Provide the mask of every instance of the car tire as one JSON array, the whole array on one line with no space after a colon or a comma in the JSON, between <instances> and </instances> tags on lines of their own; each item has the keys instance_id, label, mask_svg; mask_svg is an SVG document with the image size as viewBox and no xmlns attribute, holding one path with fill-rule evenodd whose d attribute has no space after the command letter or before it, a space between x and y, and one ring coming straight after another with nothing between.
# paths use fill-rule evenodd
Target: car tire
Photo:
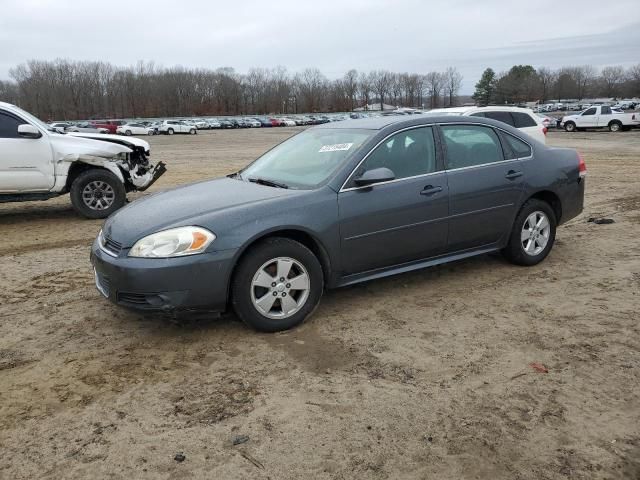
<instances>
[{"instance_id":1,"label":"car tire","mask_svg":"<svg viewBox=\"0 0 640 480\"><path fill-rule=\"evenodd\" d=\"M132 134L131 130L126 130L125 133L126 136L131 136Z\"/></svg>"},{"instance_id":2,"label":"car tire","mask_svg":"<svg viewBox=\"0 0 640 480\"><path fill-rule=\"evenodd\" d=\"M153 130L148 130L148 136L151 136L155 135L155 131Z\"/></svg>"},{"instance_id":3,"label":"car tire","mask_svg":"<svg viewBox=\"0 0 640 480\"><path fill-rule=\"evenodd\" d=\"M608 128L610 132L612 132L616 133L622 130L622 123L618 121L613 121L609 123Z\"/></svg>"},{"instance_id":4,"label":"car tire","mask_svg":"<svg viewBox=\"0 0 640 480\"><path fill-rule=\"evenodd\" d=\"M197 134L197 130L195 129L190 129L189 132L191 135L195 135Z\"/></svg>"},{"instance_id":5,"label":"car tire","mask_svg":"<svg viewBox=\"0 0 640 480\"><path fill-rule=\"evenodd\" d=\"M573 122L566 122L564 126L566 132L572 132L576 131L576 124Z\"/></svg>"},{"instance_id":6,"label":"car tire","mask_svg":"<svg viewBox=\"0 0 640 480\"><path fill-rule=\"evenodd\" d=\"M114 212L121 208L126 202L126 193L124 185L116 175L107 170L101 169L90 169L79 174L74 180L70 189L70 197L73 208L81 215L87 218L94 219L106 218Z\"/></svg>"},{"instance_id":7,"label":"car tire","mask_svg":"<svg viewBox=\"0 0 640 480\"><path fill-rule=\"evenodd\" d=\"M170 129L167 130L167 134L169 135L173 135L174 134L174 130L170 128Z\"/></svg>"},{"instance_id":8,"label":"car tire","mask_svg":"<svg viewBox=\"0 0 640 480\"><path fill-rule=\"evenodd\" d=\"M231 290L231 304L238 317L252 328L264 332L275 332L289 329L300 324L311 315L319 303L324 289L324 280L322 267L314 253L301 243L287 238L273 237L265 240L253 247L243 256L233 275ZM289 272L278 279L277 272Z\"/></svg>"},{"instance_id":9,"label":"car tire","mask_svg":"<svg viewBox=\"0 0 640 480\"><path fill-rule=\"evenodd\" d=\"M533 266L545 259L553 246L555 240L557 221L554 211L548 203L537 199L529 199L521 208L514 222L507 246L503 250L504 256L512 263L524 266ZM544 218L547 223L537 223Z\"/></svg>"}]
</instances>

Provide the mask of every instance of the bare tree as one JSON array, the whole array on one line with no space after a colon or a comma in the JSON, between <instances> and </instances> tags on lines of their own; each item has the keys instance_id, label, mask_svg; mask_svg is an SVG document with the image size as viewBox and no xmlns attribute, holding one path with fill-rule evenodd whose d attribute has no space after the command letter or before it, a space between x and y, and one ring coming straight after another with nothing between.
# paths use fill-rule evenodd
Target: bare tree
<instances>
[{"instance_id":1,"label":"bare tree","mask_svg":"<svg viewBox=\"0 0 640 480\"><path fill-rule=\"evenodd\" d=\"M463 76L459 73L455 67L448 67L444 74L445 90L448 96L448 106L454 106L454 100L458 93L462 84Z\"/></svg>"},{"instance_id":2,"label":"bare tree","mask_svg":"<svg viewBox=\"0 0 640 480\"><path fill-rule=\"evenodd\" d=\"M358 73L354 68L346 72L343 78L342 83L346 97L348 98L348 108L350 112L355 108L356 98L358 90Z\"/></svg>"},{"instance_id":3,"label":"bare tree","mask_svg":"<svg viewBox=\"0 0 640 480\"><path fill-rule=\"evenodd\" d=\"M610 66L602 69L601 74L601 80L603 84L605 95L608 97L617 97L619 94L619 89L624 79L624 71L623 67L619 66Z\"/></svg>"},{"instance_id":4,"label":"bare tree","mask_svg":"<svg viewBox=\"0 0 640 480\"><path fill-rule=\"evenodd\" d=\"M372 88L369 75L362 72L359 76L358 83L358 87L362 100L364 104L364 108L367 109L370 102L370 96Z\"/></svg>"},{"instance_id":5,"label":"bare tree","mask_svg":"<svg viewBox=\"0 0 640 480\"><path fill-rule=\"evenodd\" d=\"M439 98L445 85L445 77L442 73L433 71L426 74L424 77L427 93L430 99L430 108L438 108Z\"/></svg>"},{"instance_id":6,"label":"bare tree","mask_svg":"<svg viewBox=\"0 0 640 480\"><path fill-rule=\"evenodd\" d=\"M384 110L384 104L385 96L389 93L393 80L393 76L390 71L382 70L379 70L370 72L370 82L372 89L378 97L380 104L380 111Z\"/></svg>"}]
</instances>

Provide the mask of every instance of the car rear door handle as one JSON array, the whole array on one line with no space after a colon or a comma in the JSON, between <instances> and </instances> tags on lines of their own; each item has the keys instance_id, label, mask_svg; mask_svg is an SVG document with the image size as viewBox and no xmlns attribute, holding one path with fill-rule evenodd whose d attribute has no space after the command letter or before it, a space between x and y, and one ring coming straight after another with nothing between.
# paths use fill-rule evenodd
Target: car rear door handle
<instances>
[{"instance_id":1,"label":"car rear door handle","mask_svg":"<svg viewBox=\"0 0 640 480\"><path fill-rule=\"evenodd\" d=\"M441 186L436 186L428 185L424 187L424 189L419 193L422 195L432 195L440 192L443 190Z\"/></svg>"},{"instance_id":2,"label":"car rear door handle","mask_svg":"<svg viewBox=\"0 0 640 480\"><path fill-rule=\"evenodd\" d=\"M505 176L506 179L515 179L523 175L523 172L521 171L509 170Z\"/></svg>"}]
</instances>

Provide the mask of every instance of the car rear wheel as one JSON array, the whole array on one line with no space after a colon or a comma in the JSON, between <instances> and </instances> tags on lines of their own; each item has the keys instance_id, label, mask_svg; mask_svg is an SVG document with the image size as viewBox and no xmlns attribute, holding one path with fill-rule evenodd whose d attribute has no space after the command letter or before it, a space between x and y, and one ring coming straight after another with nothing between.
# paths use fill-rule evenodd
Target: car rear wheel
<instances>
[{"instance_id":1,"label":"car rear wheel","mask_svg":"<svg viewBox=\"0 0 640 480\"><path fill-rule=\"evenodd\" d=\"M610 132L618 132L622 130L622 124L618 121L613 121L609 123L608 127Z\"/></svg>"},{"instance_id":2,"label":"car rear wheel","mask_svg":"<svg viewBox=\"0 0 640 480\"><path fill-rule=\"evenodd\" d=\"M76 177L71 186L70 193L71 201L72 205L77 212L84 217L94 219L105 218L123 206L126 201L126 192L124 186L118 177L109 171L100 169L92 169L81 173Z\"/></svg>"},{"instance_id":3,"label":"car rear wheel","mask_svg":"<svg viewBox=\"0 0 640 480\"><path fill-rule=\"evenodd\" d=\"M566 122L564 127L567 132L572 132L576 131L576 127L575 123L571 122Z\"/></svg>"},{"instance_id":4,"label":"car rear wheel","mask_svg":"<svg viewBox=\"0 0 640 480\"><path fill-rule=\"evenodd\" d=\"M324 288L322 267L314 254L305 246L291 239L275 237L266 240L251 248L239 263L232 281L231 302L236 313L245 323L257 330L265 332L274 332L289 329L301 323L312 314L319 302Z\"/></svg>"},{"instance_id":5,"label":"car rear wheel","mask_svg":"<svg viewBox=\"0 0 640 480\"><path fill-rule=\"evenodd\" d=\"M522 207L515 220L507 246L503 250L505 257L513 263L525 266L530 266L540 263L550 252L555 240L557 221L553 209L545 202L535 199L529 199Z\"/></svg>"}]
</instances>

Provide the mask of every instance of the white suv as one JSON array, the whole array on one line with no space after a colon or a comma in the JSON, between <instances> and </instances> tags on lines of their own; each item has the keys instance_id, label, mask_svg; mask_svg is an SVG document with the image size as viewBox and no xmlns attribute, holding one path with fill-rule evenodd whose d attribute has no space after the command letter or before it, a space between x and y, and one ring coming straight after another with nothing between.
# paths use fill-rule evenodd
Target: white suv
<instances>
[{"instance_id":1,"label":"white suv","mask_svg":"<svg viewBox=\"0 0 640 480\"><path fill-rule=\"evenodd\" d=\"M470 107L458 107L438 109L433 109L426 113L429 115L455 115L476 116L494 119L502 122L519 129L536 140L545 143L547 130L542 121L532 110L527 108L498 106L476 107L472 106Z\"/></svg>"},{"instance_id":2,"label":"white suv","mask_svg":"<svg viewBox=\"0 0 640 480\"><path fill-rule=\"evenodd\" d=\"M183 121L173 120L165 120L158 129L158 132L165 134L172 135L175 133L185 133L194 135L197 133L197 129L195 125L189 125Z\"/></svg>"}]
</instances>

